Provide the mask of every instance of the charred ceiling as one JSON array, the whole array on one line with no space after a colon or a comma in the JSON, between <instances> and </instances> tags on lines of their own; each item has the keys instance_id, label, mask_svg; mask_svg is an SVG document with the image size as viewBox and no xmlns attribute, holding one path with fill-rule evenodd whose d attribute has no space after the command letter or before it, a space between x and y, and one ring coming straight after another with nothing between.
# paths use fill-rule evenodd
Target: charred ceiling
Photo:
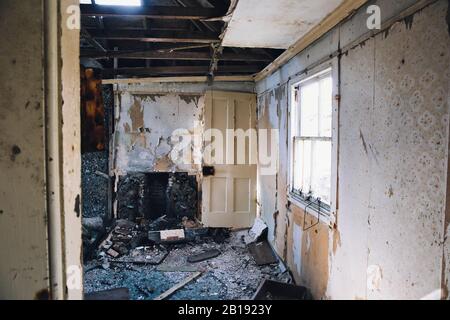
<instances>
[{"instance_id":1,"label":"charred ceiling","mask_svg":"<svg viewBox=\"0 0 450 320\"><path fill-rule=\"evenodd\" d=\"M230 0L141 0L141 6L108 6L95 4L94 0L89 4L81 4L82 20L81 45L81 58L95 59L102 64L104 78L156 77L161 76L204 76L251 75L260 71L281 54L281 50L254 48L222 48L223 33L226 29L228 18L234 9L236 1Z\"/></svg>"}]
</instances>

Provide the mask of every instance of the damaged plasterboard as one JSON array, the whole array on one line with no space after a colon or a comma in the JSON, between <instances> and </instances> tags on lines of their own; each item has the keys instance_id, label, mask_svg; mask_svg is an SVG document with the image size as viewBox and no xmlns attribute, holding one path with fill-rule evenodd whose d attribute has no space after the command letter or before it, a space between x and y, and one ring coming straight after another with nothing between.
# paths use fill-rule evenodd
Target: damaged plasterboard
<instances>
[{"instance_id":1,"label":"damaged plasterboard","mask_svg":"<svg viewBox=\"0 0 450 320\"><path fill-rule=\"evenodd\" d=\"M339 6L344 0L240 0L234 12L225 34L223 45L229 47L240 47L271 48L286 49L290 46L297 40L306 34Z\"/></svg>"},{"instance_id":2,"label":"damaged plasterboard","mask_svg":"<svg viewBox=\"0 0 450 320\"><path fill-rule=\"evenodd\" d=\"M246 234L244 240L246 244L248 244L253 243L259 240L260 238L268 228L264 221L259 217L257 217L252 227L249 231L247 235Z\"/></svg>"},{"instance_id":3,"label":"damaged plasterboard","mask_svg":"<svg viewBox=\"0 0 450 320\"><path fill-rule=\"evenodd\" d=\"M172 151L180 140L197 132L201 133L204 108L204 97L202 93L155 93L133 92L123 91L120 95L120 117L116 125L117 138L116 143L116 169L122 174L130 172L168 172L181 171L196 174L199 170L199 159L201 152L198 147L191 150L188 160L179 161L172 156Z\"/></svg>"}]
</instances>

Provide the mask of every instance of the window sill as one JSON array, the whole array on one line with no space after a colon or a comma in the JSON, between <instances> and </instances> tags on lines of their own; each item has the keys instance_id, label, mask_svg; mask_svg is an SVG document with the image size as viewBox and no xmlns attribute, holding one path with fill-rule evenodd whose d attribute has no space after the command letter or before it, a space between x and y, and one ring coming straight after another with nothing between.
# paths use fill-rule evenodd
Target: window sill
<instances>
[{"instance_id":1,"label":"window sill","mask_svg":"<svg viewBox=\"0 0 450 320\"><path fill-rule=\"evenodd\" d=\"M315 206L311 206L311 202L306 201L300 198L297 194L291 193L290 193L288 197L288 199L291 203L307 213L307 214L316 219L319 215L319 221L331 227L332 227L333 223L333 215L329 209L323 208L320 209L320 214L318 208Z\"/></svg>"}]
</instances>

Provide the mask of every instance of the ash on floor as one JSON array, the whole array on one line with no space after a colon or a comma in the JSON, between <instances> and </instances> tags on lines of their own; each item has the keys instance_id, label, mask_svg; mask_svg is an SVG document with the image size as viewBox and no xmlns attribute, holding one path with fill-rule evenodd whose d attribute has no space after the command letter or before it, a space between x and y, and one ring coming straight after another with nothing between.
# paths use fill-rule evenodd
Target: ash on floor
<instances>
[{"instance_id":1,"label":"ash on floor","mask_svg":"<svg viewBox=\"0 0 450 320\"><path fill-rule=\"evenodd\" d=\"M167 299L172 300L232 300L251 299L261 282L265 279L270 279L288 283L292 281L288 272L281 272L279 265L257 266L243 239L246 231L230 232L230 237L219 244L212 239L190 243L174 245L169 249L168 254L160 265L140 265L128 263L118 263L111 259L102 261L103 266L98 267L100 262L96 261L89 262L85 265L84 284L86 293L124 287L129 289L131 300L151 300L198 271L202 272L201 276L180 289ZM126 261L139 255L143 255L149 258L164 251L160 246L135 249L121 259ZM218 257L197 263L187 263L187 257L212 249L218 249L221 253Z\"/></svg>"}]
</instances>

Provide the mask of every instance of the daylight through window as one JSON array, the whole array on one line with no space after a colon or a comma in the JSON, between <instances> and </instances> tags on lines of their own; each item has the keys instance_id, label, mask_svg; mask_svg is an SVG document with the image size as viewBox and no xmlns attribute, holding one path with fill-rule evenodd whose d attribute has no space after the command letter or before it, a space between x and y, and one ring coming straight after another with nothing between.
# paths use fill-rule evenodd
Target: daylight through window
<instances>
[{"instance_id":1,"label":"daylight through window","mask_svg":"<svg viewBox=\"0 0 450 320\"><path fill-rule=\"evenodd\" d=\"M292 192L303 200L318 201L330 206L331 188L332 112L332 81L331 70L327 70L301 82L295 87L293 112L292 140L293 153L292 182Z\"/></svg>"}]
</instances>

